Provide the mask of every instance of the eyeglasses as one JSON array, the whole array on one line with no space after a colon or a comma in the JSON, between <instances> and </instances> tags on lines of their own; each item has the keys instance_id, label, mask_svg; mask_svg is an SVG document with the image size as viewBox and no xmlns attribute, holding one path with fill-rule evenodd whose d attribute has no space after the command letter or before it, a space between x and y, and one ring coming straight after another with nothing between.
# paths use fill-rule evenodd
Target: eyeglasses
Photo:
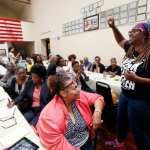
<instances>
[{"instance_id":1,"label":"eyeglasses","mask_svg":"<svg viewBox=\"0 0 150 150\"><path fill-rule=\"evenodd\" d=\"M64 87L62 90L64 90L69 87L77 88L77 83L73 80L65 86Z\"/></svg>"},{"instance_id":2,"label":"eyeglasses","mask_svg":"<svg viewBox=\"0 0 150 150\"><path fill-rule=\"evenodd\" d=\"M142 31L141 29L133 29L128 32L129 35L133 33L139 32L143 32Z\"/></svg>"},{"instance_id":3,"label":"eyeglasses","mask_svg":"<svg viewBox=\"0 0 150 150\"><path fill-rule=\"evenodd\" d=\"M100 61L100 59L95 59L95 61Z\"/></svg>"}]
</instances>

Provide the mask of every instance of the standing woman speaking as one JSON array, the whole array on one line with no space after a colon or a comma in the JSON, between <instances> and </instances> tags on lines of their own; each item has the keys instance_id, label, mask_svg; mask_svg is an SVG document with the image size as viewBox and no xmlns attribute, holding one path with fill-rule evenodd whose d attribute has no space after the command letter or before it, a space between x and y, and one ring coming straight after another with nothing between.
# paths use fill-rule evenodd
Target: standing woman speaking
<instances>
[{"instance_id":1,"label":"standing woman speaking","mask_svg":"<svg viewBox=\"0 0 150 150\"><path fill-rule=\"evenodd\" d=\"M122 67L121 86L122 90L119 101L118 111L117 118L118 140L120 143L124 141L127 135L129 127L135 139L136 145L139 150L150 150L150 41L150 37L148 27L148 23L146 22L139 23L132 28L129 32L129 40L126 40L115 25L113 17L108 20L108 24L112 30L114 34L116 40L119 45L124 49L126 53L122 62Z\"/></svg>"}]
</instances>

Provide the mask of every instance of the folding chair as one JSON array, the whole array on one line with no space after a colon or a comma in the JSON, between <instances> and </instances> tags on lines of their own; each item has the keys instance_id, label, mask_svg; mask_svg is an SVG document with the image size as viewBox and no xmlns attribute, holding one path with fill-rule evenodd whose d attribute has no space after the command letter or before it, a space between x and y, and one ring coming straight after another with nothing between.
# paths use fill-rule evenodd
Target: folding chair
<instances>
[{"instance_id":1,"label":"folding chair","mask_svg":"<svg viewBox=\"0 0 150 150\"><path fill-rule=\"evenodd\" d=\"M104 97L105 105L102 116L103 122L104 120L104 124L108 129L109 130L115 129L114 128L116 124L116 106L113 105L112 97L111 93L111 89L109 85L105 83L98 81L96 83L96 92Z\"/></svg>"}]
</instances>

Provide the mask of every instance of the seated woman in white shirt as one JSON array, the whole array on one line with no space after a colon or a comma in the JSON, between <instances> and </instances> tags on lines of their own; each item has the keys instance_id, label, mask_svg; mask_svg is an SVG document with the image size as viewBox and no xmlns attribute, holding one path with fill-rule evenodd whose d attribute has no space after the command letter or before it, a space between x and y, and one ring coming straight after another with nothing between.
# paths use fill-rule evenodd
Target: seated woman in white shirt
<instances>
[{"instance_id":1,"label":"seated woman in white shirt","mask_svg":"<svg viewBox=\"0 0 150 150\"><path fill-rule=\"evenodd\" d=\"M15 62L19 59L20 55L20 52L17 53L16 49L13 47L11 48L9 48L9 54L8 52L9 61L13 63L17 63Z\"/></svg>"},{"instance_id":2,"label":"seated woman in white shirt","mask_svg":"<svg viewBox=\"0 0 150 150\"><path fill-rule=\"evenodd\" d=\"M72 68L73 69L72 72L75 77L76 83L77 81L78 86L81 90L93 93L94 92L86 83L87 80L88 82L89 78L85 73L83 69L80 65L78 61L75 61L74 63L73 61Z\"/></svg>"},{"instance_id":3,"label":"seated woman in white shirt","mask_svg":"<svg viewBox=\"0 0 150 150\"><path fill-rule=\"evenodd\" d=\"M65 70L64 71L63 66L65 66L65 61L63 57L59 56L57 59L56 64L57 65L56 72L64 72Z\"/></svg>"},{"instance_id":4,"label":"seated woman in white shirt","mask_svg":"<svg viewBox=\"0 0 150 150\"><path fill-rule=\"evenodd\" d=\"M70 72L72 71L72 63L76 61L76 55L74 54L72 54L68 56L68 58L67 67L65 67L65 71Z\"/></svg>"}]
</instances>

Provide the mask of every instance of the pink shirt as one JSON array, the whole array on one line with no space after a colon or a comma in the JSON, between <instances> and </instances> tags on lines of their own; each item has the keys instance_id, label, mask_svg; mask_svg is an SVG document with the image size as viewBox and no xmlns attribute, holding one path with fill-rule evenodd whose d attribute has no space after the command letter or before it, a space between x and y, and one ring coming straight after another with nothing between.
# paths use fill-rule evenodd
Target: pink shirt
<instances>
[{"instance_id":1,"label":"pink shirt","mask_svg":"<svg viewBox=\"0 0 150 150\"><path fill-rule=\"evenodd\" d=\"M47 150L79 150L79 149L72 146L67 140L64 135L68 122L68 111L65 105L60 97L56 95L51 102L49 102L47 106L43 109L39 118L39 120L36 127L37 127L37 132L43 145L44 145ZM92 126L92 115L90 107L90 105L93 105L98 98L102 98L101 99L104 103L103 98L103 97L97 94L89 93L81 91L80 94L80 99L75 101L77 108L78 108L88 127L91 132Z\"/></svg>"},{"instance_id":2,"label":"pink shirt","mask_svg":"<svg viewBox=\"0 0 150 150\"><path fill-rule=\"evenodd\" d=\"M40 97L41 87L39 88L35 87L34 90L33 94L33 98L32 107L39 107L40 105Z\"/></svg>"}]
</instances>

